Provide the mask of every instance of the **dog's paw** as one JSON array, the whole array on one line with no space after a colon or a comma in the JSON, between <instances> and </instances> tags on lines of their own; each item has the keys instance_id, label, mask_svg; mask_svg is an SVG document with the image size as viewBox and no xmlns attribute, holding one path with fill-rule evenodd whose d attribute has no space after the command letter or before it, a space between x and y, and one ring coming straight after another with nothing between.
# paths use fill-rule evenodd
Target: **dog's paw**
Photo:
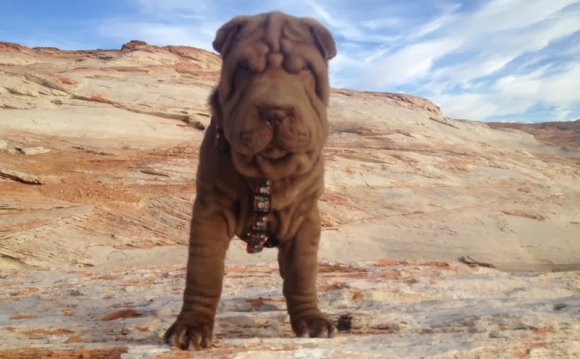
<instances>
[{"instance_id":1,"label":"dog's paw","mask_svg":"<svg viewBox=\"0 0 580 359\"><path fill-rule=\"evenodd\" d=\"M322 314L317 315L302 317L292 322L292 327L297 337L308 338L333 338L336 334L336 328L332 322Z\"/></svg>"},{"instance_id":2,"label":"dog's paw","mask_svg":"<svg viewBox=\"0 0 580 359\"><path fill-rule=\"evenodd\" d=\"M164 341L168 344L187 351L191 346L197 350L211 348L213 335L211 326L197 322L184 320L179 318L169 327L164 336Z\"/></svg>"}]
</instances>

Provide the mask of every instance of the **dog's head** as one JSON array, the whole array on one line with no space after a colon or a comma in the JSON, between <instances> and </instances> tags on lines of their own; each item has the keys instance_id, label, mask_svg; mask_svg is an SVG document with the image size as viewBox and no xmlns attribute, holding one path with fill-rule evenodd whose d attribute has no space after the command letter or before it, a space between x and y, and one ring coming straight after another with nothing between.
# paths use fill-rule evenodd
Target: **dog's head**
<instances>
[{"instance_id":1,"label":"dog's head","mask_svg":"<svg viewBox=\"0 0 580 359\"><path fill-rule=\"evenodd\" d=\"M327 61L336 55L335 44L331 34L315 20L290 16L277 12L253 16L236 17L221 27L218 31L212 46L222 55L223 62L220 82L211 98L211 102L214 118L223 129L226 138L229 142L235 167L242 175L250 177L264 177L275 180L309 171L319 159L322 148L327 136L326 108L328 104L329 88Z\"/></svg>"}]
</instances>

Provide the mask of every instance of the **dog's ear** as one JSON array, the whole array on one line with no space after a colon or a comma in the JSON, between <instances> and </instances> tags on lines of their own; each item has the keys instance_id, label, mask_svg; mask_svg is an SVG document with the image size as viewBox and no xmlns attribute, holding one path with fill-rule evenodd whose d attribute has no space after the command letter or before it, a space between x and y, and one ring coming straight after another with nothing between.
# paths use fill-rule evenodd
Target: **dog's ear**
<instances>
[{"instance_id":1,"label":"dog's ear","mask_svg":"<svg viewBox=\"0 0 580 359\"><path fill-rule=\"evenodd\" d=\"M337 52L335 42L330 32L322 25L318 21L308 18L303 20L310 27L310 31L316 42L316 44L323 57L327 61L331 59L335 56Z\"/></svg>"},{"instance_id":2,"label":"dog's ear","mask_svg":"<svg viewBox=\"0 0 580 359\"><path fill-rule=\"evenodd\" d=\"M217 31L216 36L213 42L213 48L219 53L223 56L227 53L237 34L241 31L243 27L248 21L248 17L244 16L240 16L231 20L225 24Z\"/></svg>"}]
</instances>

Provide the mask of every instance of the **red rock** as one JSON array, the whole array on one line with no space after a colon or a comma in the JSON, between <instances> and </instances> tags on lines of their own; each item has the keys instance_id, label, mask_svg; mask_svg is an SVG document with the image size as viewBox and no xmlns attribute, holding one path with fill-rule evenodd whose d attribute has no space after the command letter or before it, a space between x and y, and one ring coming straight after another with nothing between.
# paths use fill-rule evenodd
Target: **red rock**
<instances>
[{"instance_id":1,"label":"red rock","mask_svg":"<svg viewBox=\"0 0 580 359\"><path fill-rule=\"evenodd\" d=\"M121 50L124 51L131 51L143 46L148 46L148 44L146 42L138 40L132 40L128 42L124 44L123 43Z\"/></svg>"},{"instance_id":2,"label":"red rock","mask_svg":"<svg viewBox=\"0 0 580 359\"><path fill-rule=\"evenodd\" d=\"M106 315L99 320L106 321L110 321L125 318L133 318L140 317L143 315L142 314L132 309L122 309L124 310L117 311Z\"/></svg>"}]
</instances>

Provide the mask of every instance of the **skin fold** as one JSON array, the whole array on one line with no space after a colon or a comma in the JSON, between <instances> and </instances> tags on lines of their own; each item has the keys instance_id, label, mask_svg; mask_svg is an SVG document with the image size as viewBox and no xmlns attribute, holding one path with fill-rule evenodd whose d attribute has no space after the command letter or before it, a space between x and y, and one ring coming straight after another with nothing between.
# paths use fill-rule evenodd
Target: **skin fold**
<instances>
[{"instance_id":1,"label":"skin fold","mask_svg":"<svg viewBox=\"0 0 580 359\"><path fill-rule=\"evenodd\" d=\"M223 63L220 81L210 98L213 117L201 146L197 177L197 194L194 205L191 226L186 282L181 313L165 334L166 342L179 348L207 348L211 346L216 309L222 292L225 254L231 239L243 233L252 217L252 190L259 180L272 180L271 210L268 216L268 234L278 240L278 260L293 331L300 337L331 337L336 332L333 324L319 309L317 304L316 281L318 263L317 254L321 230L318 200L323 191L324 166L321 152L327 137L328 128L326 115L329 93L327 61L336 55L335 43L330 33L315 20L274 13L237 17L219 28L213 46L222 55ZM227 151L217 148L214 142L220 128L230 147Z\"/></svg>"}]
</instances>

